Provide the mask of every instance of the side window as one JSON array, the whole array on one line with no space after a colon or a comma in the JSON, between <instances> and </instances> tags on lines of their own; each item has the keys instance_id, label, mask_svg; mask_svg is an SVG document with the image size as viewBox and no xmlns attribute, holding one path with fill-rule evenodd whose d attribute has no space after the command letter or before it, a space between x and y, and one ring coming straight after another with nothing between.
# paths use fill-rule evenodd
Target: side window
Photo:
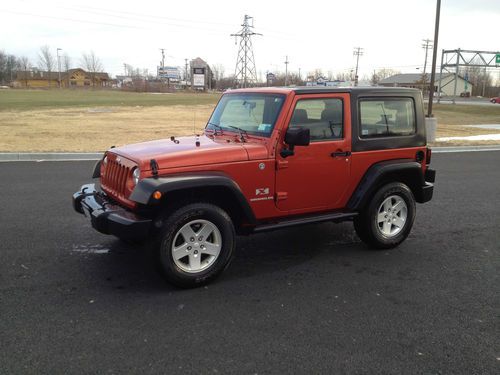
<instances>
[{"instance_id":1,"label":"side window","mask_svg":"<svg viewBox=\"0 0 500 375\"><path fill-rule=\"evenodd\" d=\"M402 136L415 134L416 130L415 109L413 99L409 98L371 98L369 99L360 99L359 104L360 132L361 138L367 138L393 136Z\"/></svg>"},{"instance_id":2,"label":"side window","mask_svg":"<svg viewBox=\"0 0 500 375\"><path fill-rule=\"evenodd\" d=\"M341 99L331 98L326 98L322 99L303 99L298 101L294 110L291 121L290 127L301 127L310 129L311 142L317 142L321 141L339 139L343 138L343 103Z\"/></svg>"}]
</instances>

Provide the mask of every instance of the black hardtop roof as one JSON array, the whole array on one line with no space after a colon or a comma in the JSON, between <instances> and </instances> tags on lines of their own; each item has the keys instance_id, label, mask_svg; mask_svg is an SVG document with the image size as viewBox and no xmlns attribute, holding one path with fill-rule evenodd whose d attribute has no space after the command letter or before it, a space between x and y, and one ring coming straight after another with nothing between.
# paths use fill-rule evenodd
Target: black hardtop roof
<instances>
[{"instance_id":1,"label":"black hardtop roof","mask_svg":"<svg viewBox=\"0 0 500 375\"><path fill-rule=\"evenodd\" d=\"M392 93L415 93L421 91L413 88L395 87L378 87L374 86L356 87L330 87L306 86L304 87L297 87L292 89L296 94L333 93L344 93L346 92L360 94L372 94L379 93L383 94Z\"/></svg>"}]
</instances>

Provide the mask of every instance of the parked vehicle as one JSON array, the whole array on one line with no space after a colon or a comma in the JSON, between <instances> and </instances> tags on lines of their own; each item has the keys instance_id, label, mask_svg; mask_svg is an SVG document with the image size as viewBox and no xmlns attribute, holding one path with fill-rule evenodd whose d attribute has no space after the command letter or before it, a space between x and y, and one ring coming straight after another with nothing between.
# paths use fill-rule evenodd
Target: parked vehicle
<instances>
[{"instance_id":1,"label":"parked vehicle","mask_svg":"<svg viewBox=\"0 0 500 375\"><path fill-rule=\"evenodd\" d=\"M490 99L490 102L495 103L496 103L500 104L500 97L494 97Z\"/></svg>"},{"instance_id":2,"label":"parked vehicle","mask_svg":"<svg viewBox=\"0 0 500 375\"><path fill-rule=\"evenodd\" d=\"M432 200L435 171L430 168L431 150L427 147L422 96L419 90L399 88L304 88L245 89L228 91L222 96L207 125L203 135L165 139L109 149L96 166L92 177L100 179L100 189L93 184L83 185L73 197L74 209L88 217L97 231L129 240L154 240L162 272L170 282L182 288L202 285L212 280L226 268L234 254L236 234L248 234L319 222L353 221L358 236L373 249L389 249L398 245L409 236L416 213L416 204Z\"/></svg>"}]
</instances>

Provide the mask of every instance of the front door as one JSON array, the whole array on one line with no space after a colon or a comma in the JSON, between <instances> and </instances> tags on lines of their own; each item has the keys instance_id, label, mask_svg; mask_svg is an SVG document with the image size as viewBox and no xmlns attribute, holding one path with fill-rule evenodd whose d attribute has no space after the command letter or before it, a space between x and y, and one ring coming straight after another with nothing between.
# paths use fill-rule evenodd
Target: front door
<instances>
[{"instance_id":1,"label":"front door","mask_svg":"<svg viewBox=\"0 0 500 375\"><path fill-rule=\"evenodd\" d=\"M278 209L292 213L304 213L309 211L326 210L338 208L347 190L350 172L351 154L351 130L349 94L321 94L302 96L298 95L295 99L293 109L288 115L288 127L304 127L310 129L311 143L307 146L295 146L294 155L284 158L278 154L276 178L276 204ZM279 147L286 147L284 143Z\"/></svg>"}]
</instances>

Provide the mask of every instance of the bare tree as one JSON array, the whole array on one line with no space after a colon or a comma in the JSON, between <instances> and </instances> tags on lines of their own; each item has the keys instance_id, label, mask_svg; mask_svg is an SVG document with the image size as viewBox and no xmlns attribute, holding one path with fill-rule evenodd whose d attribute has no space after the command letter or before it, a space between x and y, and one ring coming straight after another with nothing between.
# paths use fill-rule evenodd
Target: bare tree
<instances>
[{"instance_id":1,"label":"bare tree","mask_svg":"<svg viewBox=\"0 0 500 375\"><path fill-rule=\"evenodd\" d=\"M335 79L338 81L351 81L351 75L349 73L341 72L343 73L338 73L335 75Z\"/></svg>"},{"instance_id":2,"label":"bare tree","mask_svg":"<svg viewBox=\"0 0 500 375\"><path fill-rule=\"evenodd\" d=\"M18 59L18 65L19 69L22 73L22 76L24 81L24 85L27 89L28 85L29 72L31 68L31 64L28 57L24 56L23 56Z\"/></svg>"},{"instance_id":3,"label":"bare tree","mask_svg":"<svg viewBox=\"0 0 500 375\"><path fill-rule=\"evenodd\" d=\"M71 67L71 59L66 53L62 56L63 60L63 68L66 73L66 84L68 88L70 84L70 82L69 71Z\"/></svg>"},{"instance_id":4,"label":"bare tree","mask_svg":"<svg viewBox=\"0 0 500 375\"><path fill-rule=\"evenodd\" d=\"M8 63L9 57L4 51L0 50L0 84L4 84L7 83L9 75L8 72Z\"/></svg>"},{"instance_id":5,"label":"bare tree","mask_svg":"<svg viewBox=\"0 0 500 375\"><path fill-rule=\"evenodd\" d=\"M10 54L6 54L4 51L0 51L0 84L11 83L14 79L14 75L18 68L18 62L19 64L18 58L14 55Z\"/></svg>"},{"instance_id":6,"label":"bare tree","mask_svg":"<svg viewBox=\"0 0 500 375\"><path fill-rule=\"evenodd\" d=\"M216 89L220 89L219 84L220 81L224 78L225 70L224 66L222 64L218 63L211 66L211 70L213 74L213 77L215 81L215 87Z\"/></svg>"},{"instance_id":7,"label":"bare tree","mask_svg":"<svg viewBox=\"0 0 500 375\"><path fill-rule=\"evenodd\" d=\"M82 56L82 61L81 59L82 64L90 75L92 82L92 86L95 87L96 79L96 73L101 72L103 71L103 67L102 63L99 58L95 55L94 51L90 51L89 53L83 53Z\"/></svg>"},{"instance_id":8,"label":"bare tree","mask_svg":"<svg viewBox=\"0 0 500 375\"><path fill-rule=\"evenodd\" d=\"M51 85L51 72L52 72L55 65L55 60L53 55L52 54L48 45L47 45L40 47L39 58L39 67L41 70L45 70L47 73L48 86L50 87Z\"/></svg>"}]
</instances>

